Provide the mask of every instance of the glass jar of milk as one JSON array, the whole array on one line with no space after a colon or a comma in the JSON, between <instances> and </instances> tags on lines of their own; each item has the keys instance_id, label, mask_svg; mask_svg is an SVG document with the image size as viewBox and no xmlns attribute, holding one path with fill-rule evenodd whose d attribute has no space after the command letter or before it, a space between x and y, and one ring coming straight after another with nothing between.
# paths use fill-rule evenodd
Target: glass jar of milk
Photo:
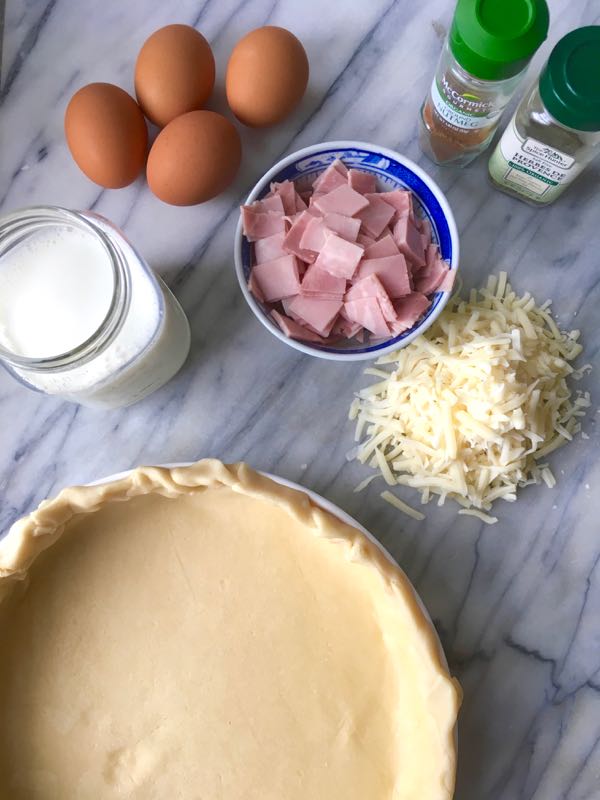
<instances>
[{"instance_id":1,"label":"glass jar of milk","mask_svg":"<svg viewBox=\"0 0 600 800\"><path fill-rule=\"evenodd\" d=\"M188 354L190 343L189 324L178 302L118 229L105 219L91 212L70 211L59 207L31 207L0 218L0 361L19 380L35 390L93 407L112 408L130 405L162 386L180 369Z\"/></svg>"}]
</instances>

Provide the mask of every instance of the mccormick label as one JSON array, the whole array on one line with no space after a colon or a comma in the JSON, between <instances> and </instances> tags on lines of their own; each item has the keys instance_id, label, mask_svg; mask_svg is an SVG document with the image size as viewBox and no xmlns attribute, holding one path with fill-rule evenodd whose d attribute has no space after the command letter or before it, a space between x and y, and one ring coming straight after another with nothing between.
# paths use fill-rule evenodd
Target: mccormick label
<instances>
[{"instance_id":1,"label":"mccormick label","mask_svg":"<svg viewBox=\"0 0 600 800\"><path fill-rule=\"evenodd\" d=\"M446 75L442 75L440 79L434 78L431 89L431 97L435 108L439 116L451 126L464 130L469 130L487 127L494 123L500 116L502 112L494 111L491 101L484 100L474 94L467 92L461 93L447 81Z\"/></svg>"}]
</instances>

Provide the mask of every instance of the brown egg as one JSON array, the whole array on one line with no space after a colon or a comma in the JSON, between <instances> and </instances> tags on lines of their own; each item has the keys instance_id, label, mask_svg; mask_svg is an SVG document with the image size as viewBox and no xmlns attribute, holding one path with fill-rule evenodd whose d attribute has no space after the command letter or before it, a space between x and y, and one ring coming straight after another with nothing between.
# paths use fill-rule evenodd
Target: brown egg
<instances>
[{"instance_id":1,"label":"brown egg","mask_svg":"<svg viewBox=\"0 0 600 800\"><path fill-rule=\"evenodd\" d=\"M241 141L235 126L224 117L214 112L205 110L189 112L173 120L159 134L150 151L147 164L147 181L153 193L164 202L177 206L192 205L207 201L222 192L234 179L241 163Z\"/></svg>"},{"instance_id":2,"label":"brown egg","mask_svg":"<svg viewBox=\"0 0 600 800\"><path fill-rule=\"evenodd\" d=\"M237 43L229 60L226 76L226 91L229 104L233 112L240 121L251 127L262 127L272 125L284 119L299 103L306 89L309 73L309 66L306 53L300 41L288 30L273 26L266 26L250 32Z\"/></svg>"},{"instance_id":3,"label":"brown egg","mask_svg":"<svg viewBox=\"0 0 600 800\"><path fill-rule=\"evenodd\" d=\"M158 30L147 39L138 56L135 68L135 88L137 99L145 115L155 124L162 127L181 114L201 108L210 96L215 82L215 62L210 45L200 33L188 25L172 24Z\"/></svg>"},{"instance_id":4,"label":"brown egg","mask_svg":"<svg viewBox=\"0 0 600 800\"><path fill-rule=\"evenodd\" d=\"M147 141L147 128L142 112L132 97L119 87L106 83L93 83L79 89L70 100L65 113L64 126L67 143L73 159L86 176L104 188L121 188L133 182L142 170L146 159Z\"/></svg>"}]
</instances>

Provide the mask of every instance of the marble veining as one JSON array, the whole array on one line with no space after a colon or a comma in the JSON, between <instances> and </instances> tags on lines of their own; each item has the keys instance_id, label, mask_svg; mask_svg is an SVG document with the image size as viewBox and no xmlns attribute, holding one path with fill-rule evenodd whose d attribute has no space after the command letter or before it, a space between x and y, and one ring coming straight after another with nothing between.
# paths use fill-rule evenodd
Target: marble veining
<instances>
[{"instance_id":1,"label":"marble veining","mask_svg":"<svg viewBox=\"0 0 600 800\"><path fill-rule=\"evenodd\" d=\"M8 0L5 10L0 93L0 214L34 203L98 210L120 225L177 294L192 322L193 343L190 359L178 377L153 396L125 411L95 412L27 391L0 370L0 530L65 485L92 480L136 465L217 456L225 460L244 459L256 467L305 484L342 506L375 534L401 563L421 594L439 630L452 669L464 687L457 800L597 800L600 796L600 514L599 403L600 203L597 190L600 165L591 168L555 207L538 211L494 191L487 182L485 156L463 171L436 169L419 152L414 127L454 5L450 0L377 0L322 3L317 0L182 0L170 3L48 0ZM518 290L530 290L542 301L551 296L561 326L582 328L586 357L597 369L584 381L595 403L582 436L550 460L560 483L555 490L530 486L515 503L498 507L500 522L491 528L457 514L455 506L428 506L424 524L403 519L379 499L377 481L361 496L351 492L366 470L345 458L353 443L353 428L345 416L354 390L366 383L361 367L317 361L281 345L254 319L239 293L232 264L232 243L238 205L259 176L285 153L315 142L346 138L371 141L396 149L418 162L439 181L453 207L461 234L461 274L467 286L479 285L491 270L506 269ZM194 208L171 208L157 201L141 180L121 191L102 191L80 174L68 155L62 132L63 110L73 90L92 80L114 81L131 92L135 54L150 31L175 20L196 25L212 41L219 71L212 109L224 110L223 76L228 54L242 33L266 23L287 25L306 43L312 72L309 90L300 108L283 124L267 132L243 131L244 164L234 186L216 201ZM551 0L551 43L579 24L600 24L598 3ZM548 42L536 58L534 71L549 52Z\"/></svg>"}]
</instances>

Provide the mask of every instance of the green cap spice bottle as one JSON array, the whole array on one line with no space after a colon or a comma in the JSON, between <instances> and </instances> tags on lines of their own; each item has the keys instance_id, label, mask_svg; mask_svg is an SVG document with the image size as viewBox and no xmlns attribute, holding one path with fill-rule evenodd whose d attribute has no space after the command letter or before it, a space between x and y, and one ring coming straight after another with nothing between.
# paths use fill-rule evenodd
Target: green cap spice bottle
<instances>
[{"instance_id":1,"label":"green cap spice bottle","mask_svg":"<svg viewBox=\"0 0 600 800\"><path fill-rule=\"evenodd\" d=\"M588 26L570 32L557 43L537 82L522 100L490 159L489 171L492 182L501 190L537 206L547 205L556 199L594 157L600 148L600 26Z\"/></svg>"},{"instance_id":2,"label":"green cap spice bottle","mask_svg":"<svg viewBox=\"0 0 600 800\"><path fill-rule=\"evenodd\" d=\"M451 29L443 49L430 91L421 109L419 124L419 140L423 152L438 164L465 166L489 145L505 108L522 78L530 60L546 37L549 24L549 14L546 0L458 0Z\"/></svg>"}]
</instances>

